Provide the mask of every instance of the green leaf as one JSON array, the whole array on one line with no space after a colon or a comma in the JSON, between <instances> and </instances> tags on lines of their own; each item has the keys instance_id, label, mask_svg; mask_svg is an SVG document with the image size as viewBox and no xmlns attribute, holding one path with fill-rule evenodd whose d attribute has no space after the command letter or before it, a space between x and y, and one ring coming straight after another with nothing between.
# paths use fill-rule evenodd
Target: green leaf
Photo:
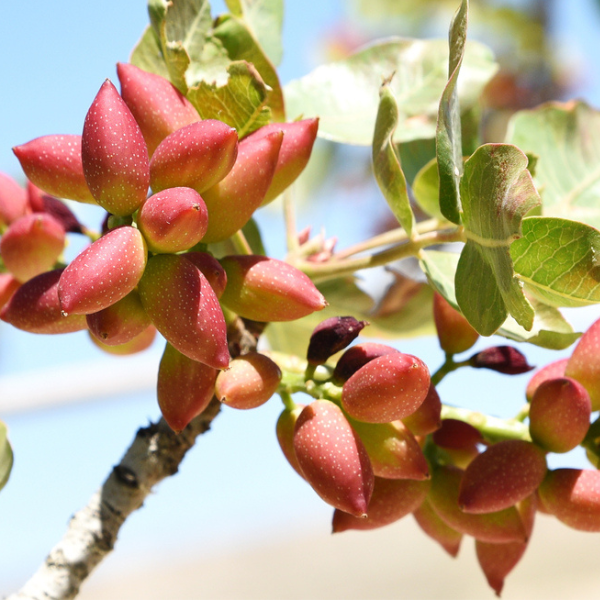
<instances>
[{"instance_id":1,"label":"green leaf","mask_svg":"<svg viewBox=\"0 0 600 600\"><path fill-rule=\"evenodd\" d=\"M270 90L268 92L268 104L276 120L285 121L285 115L283 94L277 71L264 52L245 22L235 17L227 15L220 18L213 34L223 45L231 60L244 60L253 64Z\"/></svg>"},{"instance_id":2,"label":"green leaf","mask_svg":"<svg viewBox=\"0 0 600 600\"><path fill-rule=\"evenodd\" d=\"M395 145L408 185L412 186L418 172L433 158L435 158L435 138L415 140ZM439 205L439 200L435 202Z\"/></svg>"},{"instance_id":3,"label":"green leaf","mask_svg":"<svg viewBox=\"0 0 600 600\"><path fill-rule=\"evenodd\" d=\"M442 95L439 106L436 134L436 151L440 183L439 192L439 203L442 214L450 221L457 224L461 222L460 182L463 171L460 106L459 102L457 85L459 72L464 58L466 40L468 13L468 0L462 0L461 5L454 17L450 28L449 43L449 78Z\"/></svg>"},{"instance_id":4,"label":"green leaf","mask_svg":"<svg viewBox=\"0 0 600 600\"><path fill-rule=\"evenodd\" d=\"M7 429L5 424L0 420L0 490L5 486L9 478L13 463L13 454L11 446L7 438Z\"/></svg>"},{"instance_id":5,"label":"green leaf","mask_svg":"<svg viewBox=\"0 0 600 600\"><path fill-rule=\"evenodd\" d=\"M373 167L376 180L387 202L395 217L405 230L408 236L412 236L415 220L408 195L406 182L392 139L398 123L398 109L396 100L389 88L389 81L380 88L380 101L372 143L372 153Z\"/></svg>"},{"instance_id":6,"label":"green leaf","mask_svg":"<svg viewBox=\"0 0 600 600\"><path fill-rule=\"evenodd\" d=\"M517 342L525 342L545 348L559 350L569 347L581 334L573 331L571 326L556 308L544 304L534 299L530 299L535 311L535 315L532 329L528 331L518 325L510 315L495 334ZM456 271L459 259L459 253L431 250L421 251L421 267L426 274L431 285L456 309L460 310L456 301L454 285Z\"/></svg>"},{"instance_id":7,"label":"green leaf","mask_svg":"<svg viewBox=\"0 0 600 600\"><path fill-rule=\"evenodd\" d=\"M522 227L523 237L513 243L510 250L515 270L526 284L531 293L546 303L555 306L581 306L594 304L600 302L600 264L598 260L600 253L600 231L585 224L565 219L549 217L530 217L523 220Z\"/></svg>"},{"instance_id":8,"label":"green leaf","mask_svg":"<svg viewBox=\"0 0 600 600\"><path fill-rule=\"evenodd\" d=\"M509 125L508 141L516 145L526 152L538 155L539 159L534 180L543 194L543 215L567 218L583 222L600 229L600 112L583 102L572 101L567 103L549 103L532 110L522 111L515 114Z\"/></svg>"},{"instance_id":9,"label":"green leaf","mask_svg":"<svg viewBox=\"0 0 600 600\"><path fill-rule=\"evenodd\" d=\"M460 192L463 210L463 221L467 242L459 260L456 276L456 297L461 311L476 330L483 335L491 335L500 327L510 313L522 327L529 331L533 327L534 310L523 294L522 285L515 274L509 249L512 242L521 236L521 221L528 212L539 204L540 200L527 168L527 157L515 146L503 144L487 144L479 148L466 162Z\"/></svg>"},{"instance_id":10,"label":"green leaf","mask_svg":"<svg viewBox=\"0 0 600 600\"><path fill-rule=\"evenodd\" d=\"M252 34L273 64L278 65L281 61L283 51L281 38L283 22L284 5L283 0L225 0L228 7L233 15L243 18Z\"/></svg>"},{"instance_id":11,"label":"green leaf","mask_svg":"<svg viewBox=\"0 0 600 600\"><path fill-rule=\"evenodd\" d=\"M227 70L229 78L226 84L221 86L202 82L188 91L188 98L198 111L202 119L218 119L237 129L240 138L269 123L270 117L270 110L266 105L268 92L264 82L253 66L244 61L237 61L230 64Z\"/></svg>"},{"instance_id":12,"label":"green leaf","mask_svg":"<svg viewBox=\"0 0 600 600\"><path fill-rule=\"evenodd\" d=\"M163 56L159 39L154 29L150 26L148 26L132 52L130 59L130 63L148 72L157 74L169 80L169 72Z\"/></svg>"},{"instance_id":13,"label":"green leaf","mask_svg":"<svg viewBox=\"0 0 600 600\"><path fill-rule=\"evenodd\" d=\"M420 40L395 38L367 46L345 59L321 66L301 79L290 82L284 89L287 112L292 118L299 116L320 118L319 136L347 144L370 145L378 106L378 94L382 80L395 73L389 88L398 101L400 117L394 138L395 144L435 136L439 99L447 82L448 46L444 40ZM498 68L490 50L484 45L468 41L458 89L461 105L465 110L475 104L483 88Z\"/></svg>"},{"instance_id":14,"label":"green leaf","mask_svg":"<svg viewBox=\"0 0 600 600\"><path fill-rule=\"evenodd\" d=\"M441 221L447 221L440 211L439 198L439 177L437 165L437 161L434 157L417 173L412 186L414 197L417 203L423 211L432 217L436 218Z\"/></svg>"}]
</instances>

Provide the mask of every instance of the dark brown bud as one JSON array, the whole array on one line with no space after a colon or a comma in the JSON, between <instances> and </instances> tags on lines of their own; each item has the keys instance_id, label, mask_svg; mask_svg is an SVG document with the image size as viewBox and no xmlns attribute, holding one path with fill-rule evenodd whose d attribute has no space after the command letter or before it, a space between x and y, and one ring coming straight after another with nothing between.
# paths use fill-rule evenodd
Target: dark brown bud
<instances>
[{"instance_id":1,"label":"dark brown bud","mask_svg":"<svg viewBox=\"0 0 600 600\"><path fill-rule=\"evenodd\" d=\"M493 370L508 375L516 375L528 372L536 367L529 365L526 358L521 352L514 348L509 346L498 346L491 347L473 355L469 360L470 365L475 368L484 368Z\"/></svg>"},{"instance_id":2,"label":"dark brown bud","mask_svg":"<svg viewBox=\"0 0 600 600\"><path fill-rule=\"evenodd\" d=\"M311 336L307 352L307 359L310 364L315 366L325 363L330 356L345 348L357 337L359 333L369 322L363 321L357 321L353 316L345 316L343 317L332 317L325 320L318 325L314 330Z\"/></svg>"}]
</instances>

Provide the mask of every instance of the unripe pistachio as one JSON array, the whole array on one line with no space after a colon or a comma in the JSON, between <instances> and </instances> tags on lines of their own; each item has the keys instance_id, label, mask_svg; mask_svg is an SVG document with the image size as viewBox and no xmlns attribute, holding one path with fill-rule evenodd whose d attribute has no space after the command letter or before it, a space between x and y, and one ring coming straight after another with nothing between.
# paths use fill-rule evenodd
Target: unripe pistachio
<instances>
[{"instance_id":1,"label":"unripe pistachio","mask_svg":"<svg viewBox=\"0 0 600 600\"><path fill-rule=\"evenodd\" d=\"M397 352L372 360L361 368L344 383L342 393L342 407L352 418L369 423L387 423L407 416L415 412L423 402L429 391L430 379L428 368L421 360L414 356Z\"/></svg>"},{"instance_id":2,"label":"unripe pistachio","mask_svg":"<svg viewBox=\"0 0 600 600\"><path fill-rule=\"evenodd\" d=\"M551 362L534 373L527 385L526 392L527 401L530 402L535 392L541 383L547 380L563 377L565 376L565 370L569 359L565 358Z\"/></svg>"},{"instance_id":3,"label":"unripe pistachio","mask_svg":"<svg viewBox=\"0 0 600 600\"><path fill-rule=\"evenodd\" d=\"M129 226L123 226L112 230L89 246L71 262L62 275L59 286L59 294L62 310L67 314L88 314L97 312L113 304L131 292L137 285L143 275L147 257L146 244L139 230Z\"/></svg>"},{"instance_id":4,"label":"unripe pistachio","mask_svg":"<svg viewBox=\"0 0 600 600\"><path fill-rule=\"evenodd\" d=\"M163 140L155 150L150 163L150 185L155 193L171 187L190 187L201 193L222 180L233 167L237 154L238 139L236 130L218 120L203 120L186 126L172 133Z\"/></svg>"},{"instance_id":5,"label":"unripe pistachio","mask_svg":"<svg viewBox=\"0 0 600 600\"><path fill-rule=\"evenodd\" d=\"M291 265L279 260L257 255L230 255L219 260L227 275L227 286L221 299L226 307L245 318L257 321L288 321L295 320L322 309L327 305L325 298L306 275Z\"/></svg>"},{"instance_id":6,"label":"unripe pistachio","mask_svg":"<svg viewBox=\"0 0 600 600\"><path fill-rule=\"evenodd\" d=\"M427 462L419 444L411 432L402 422L397 420L389 423L373 424L349 419L350 424L360 437L370 458L374 474L378 477L390 479L405 479L422 480L429 479L429 470Z\"/></svg>"},{"instance_id":7,"label":"unripe pistachio","mask_svg":"<svg viewBox=\"0 0 600 600\"><path fill-rule=\"evenodd\" d=\"M588 393L582 385L573 379L565 377L546 380L538 386L531 400L529 415L529 429L533 441L547 451L559 453L570 451L581 443L585 437L590 424L591 408L591 402Z\"/></svg>"},{"instance_id":8,"label":"unripe pistachio","mask_svg":"<svg viewBox=\"0 0 600 600\"><path fill-rule=\"evenodd\" d=\"M58 293L58 284L63 270L55 270L43 273L27 281L17 289L0 313L0 318L17 328L32 333L55 334L72 332L86 329L85 316L72 314L66 317L62 314Z\"/></svg>"},{"instance_id":9,"label":"unripe pistachio","mask_svg":"<svg viewBox=\"0 0 600 600\"><path fill-rule=\"evenodd\" d=\"M101 342L106 345L113 346L124 344L136 337L152 324L143 307L137 291L133 290L120 300L100 311L86 315L86 321L90 332Z\"/></svg>"},{"instance_id":10,"label":"unripe pistachio","mask_svg":"<svg viewBox=\"0 0 600 600\"><path fill-rule=\"evenodd\" d=\"M518 375L529 371L535 368L527 363L527 359L521 352L514 348L509 346L499 346L488 348L470 357L469 364L474 368L485 368L509 375Z\"/></svg>"},{"instance_id":11,"label":"unripe pistachio","mask_svg":"<svg viewBox=\"0 0 600 600\"><path fill-rule=\"evenodd\" d=\"M86 181L97 203L112 214L120 216L130 215L139 208L146 198L150 179L148 151L139 127L131 112L110 81L106 80L96 96L85 118L82 137L82 162Z\"/></svg>"},{"instance_id":12,"label":"unripe pistachio","mask_svg":"<svg viewBox=\"0 0 600 600\"><path fill-rule=\"evenodd\" d=\"M328 400L317 400L304 408L298 418L294 435L294 448L302 473L307 481L324 501L333 506L358 517L366 517L374 485L374 477L370 461L363 444L346 419L338 406Z\"/></svg>"},{"instance_id":13,"label":"unripe pistachio","mask_svg":"<svg viewBox=\"0 0 600 600\"><path fill-rule=\"evenodd\" d=\"M453 557L458 555L463 534L450 527L440 518L431 505L427 497L413 512L413 515L417 523L426 534L442 546L445 551Z\"/></svg>"},{"instance_id":14,"label":"unripe pistachio","mask_svg":"<svg viewBox=\"0 0 600 600\"><path fill-rule=\"evenodd\" d=\"M402 419L403 422L414 435L421 436L427 435L436 431L442 426L441 413L442 406L440 398L435 387L436 386L430 385L426 398L415 412Z\"/></svg>"},{"instance_id":15,"label":"unripe pistachio","mask_svg":"<svg viewBox=\"0 0 600 600\"><path fill-rule=\"evenodd\" d=\"M541 449L529 442L521 440L503 440L488 448L471 462L465 471L461 482L458 502L460 507L464 512L476 514L496 512L510 507L530 496L537 488L543 480L547 470L545 454Z\"/></svg>"},{"instance_id":16,"label":"unripe pistachio","mask_svg":"<svg viewBox=\"0 0 600 600\"><path fill-rule=\"evenodd\" d=\"M464 534L470 535L480 540L493 543L517 542L524 542L528 538L521 518L516 508L512 506L500 511L483 514L471 514L463 512L460 508L458 500L463 471L455 466L440 466L433 469L431 490L428 497L433 508L439 517L452 528Z\"/></svg>"},{"instance_id":17,"label":"unripe pistachio","mask_svg":"<svg viewBox=\"0 0 600 600\"><path fill-rule=\"evenodd\" d=\"M8 302L16 290L20 287L20 283L14 276L9 273L0 273L0 309Z\"/></svg>"},{"instance_id":18,"label":"unripe pistachio","mask_svg":"<svg viewBox=\"0 0 600 600\"><path fill-rule=\"evenodd\" d=\"M252 136L239 142L237 159L228 174L220 181L203 192L203 197L207 205L210 218L204 241L210 243L226 240L246 224L260 205L273 178L284 132L276 131L255 141Z\"/></svg>"},{"instance_id":19,"label":"unripe pistachio","mask_svg":"<svg viewBox=\"0 0 600 600\"><path fill-rule=\"evenodd\" d=\"M398 479L387 479L375 476L373 493L369 504L367 518L359 518L338 509L334 511L332 526L332 532L337 533L349 530L370 530L383 527L399 520L417 509L425 499L429 490L430 482Z\"/></svg>"},{"instance_id":20,"label":"unripe pistachio","mask_svg":"<svg viewBox=\"0 0 600 600\"><path fill-rule=\"evenodd\" d=\"M189 252L182 255L187 259L191 261L202 273L207 279L217 298L221 297L227 284L227 276L225 271L217 259L205 252Z\"/></svg>"},{"instance_id":21,"label":"unripe pistachio","mask_svg":"<svg viewBox=\"0 0 600 600\"><path fill-rule=\"evenodd\" d=\"M363 366L372 360L393 353L398 353L397 349L384 344L369 342L364 342L351 347L344 352L338 361L334 371L333 377L336 382L343 383L346 381Z\"/></svg>"},{"instance_id":22,"label":"unripe pistachio","mask_svg":"<svg viewBox=\"0 0 600 600\"><path fill-rule=\"evenodd\" d=\"M265 355L256 352L252 352L233 359L226 370L219 372L215 385L215 395L223 403L236 409L249 409L258 407L267 402L277 390L281 377L281 371L275 362Z\"/></svg>"},{"instance_id":23,"label":"unripe pistachio","mask_svg":"<svg viewBox=\"0 0 600 600\"><path fill-rule=\"evenodd\" d=\"M203 363L193 360L182 354L167 342L160 364L158 373L157 394L158 402L163 416L171 428L177 433L183 430L192 419L204 411L213 397L217 370Z\"/></svg>"},{"instance_id":24,"label":"unripe pistachio","mask_svg":"<svg viewBox=\"0 0 600 600\"><path fill-rule=\"evenodd\" d=\"M55 196L85 203L96 204L96 200L88 186L84 173L82 159L82 135L47 135L35 139L22 145L14 147L13 150L29 180L48 194Z\"/></svg>"},{"instance_id":25,"label":"unripe pistachio","mask_svg":"<svg viewBox=\"0 0 600 600\"><path fill-rule=\"evenodd\" d=\"M600 532L600 471L568 468L561 468L549 472L539 488L538 493L545 509L568 526L581 531Z\"/></svg>"},{"instance_id":26,"label":"unripe pistachio","mask_svg":"<svg viewBox=\"0 0 600 600\"><path fill-rule=\"evenodd\" d=\"M296 423L305 405L301 404L297 404L294 409L290 410L286 408L282 412L279 417L276 426L276 435L281 449L285 457L289 463L300 476L304 478L302 471L295 453L293 440Z\"/></svg>"},{"instance_id":27,"label":"unripe pistachio","mask_svg":"<svg viewBox=\"0 0 600 600\"><path fill-rule=\"evenodd\" d=\"M0 172L0 228L3 225L8 225L25 214L27 207L27 195L25 190L11 177L4 173Z\"/></svg>"},{"instance_id":28,"label":"unripe pistachio","mask_svg":"<svg viewBox=\"0 0 600 600\"><path fill-rule=\"evenodd\" d=\"M318 119L314 118L288 123L274 123L260 128L247 138L255 140L280 130L284 131L284 138L280 152L274 177L262 203L263 206L269 203L279 196L284 190L292 184L304 169L308 162L317 133L318 127Z\"/></svg>"},{"instance_id":29,"label":"unripe pistachio","mask_svg":"<svg viewBox=\"0 0 600 600\"><path fill-rule=\"evenodd\" d=\"M579 340L569 360L565 369L564 375L576 380L584 386L590 396L593 411L600 410L600 319L591 325Z\"/></svg>"},{"instance_id":30,"label":"unripe pistachio","mask_svg":"<svg viewBox=\"0 0 600 600\"><path fill-rule=\"evenodd\" d=\"M441 347L444 352L451 354L457 354L465 351L472 347L478 339L479 335L462 314L451 306L440 294L435 292L433 302L433 314L439 341Z\"/></svg>"},{"instance_id":31,"label":"unripe pistachio","mask_svg":"<svg viewBox=\"0 0 600 600\"><path fill-rule=\"evenodd\" d=\"M369 324L365 321L359 321L351 316L345 316L343 317L331 317L321 322L313 331L311 335L307 352L307 359L310 364L315 366L320 364L324 364L330 357L347 347L358 335L363 328Z\"/></svg>"},{"instance_id":32,"label":"unripe pistachio","mask_svg":"<svg viewBox=\"0 0 600 600\"><path fill-rule=\"evenodd\" d=\"M482 434L474 427L466 422L455 419L444 419L441 424L441 427L433 433L432 438L435 444L444 449L468 449L474 447L484 441Z\"/></svg>"},{"instance_id":33,"label":"unripe pistachio","mask_svg":"<svg viewBox=\"0 0 600 600\"><path fill-rule=\"evenodd\" d=\"M201 196L194 189L183 187L165 189L147 198L139 210L137 221L138 226L148 245L148 249L154 253L175 253L187 250L197 244L205 235L208 225L208 210Z\"/></svg>"},{"instance_id":34,"label":"unripe pistachio","mask_svg":"<svg viewBox=\"0 0 600 600\"><path fill-rule=\"evenodd\" d=\"M117 63L117 72L121 87L121 95L137 122L143 135L150 157L162 140L173 132L189 124L200 121L200 116L193 106L170 81L158 75L147 72L131 64L123 63Z\"/></svg>"},{"instance_id":35,"label":"unripe pistachio","mask_svg":"<svg viewBox=\"0 0 600 600\"><path fill-rule=\"evenodd\" d=\"M182 255L161 254L150 258L143 276L139 283L138 290L145 310L160 333L180 352L189 358L206 364L217 369L224 369L229 363L226 325L218 300L207 280L196 266Z\"/></svg>"},{"instance_id":36,"label":"unripe pistachio","mask_svg":"<svg viewBox=\"0 0 600 600\"><path fill-rule=\"evenodd\" d=\"M111 355L122 356L135 354L144 351L152 345L156 336L156 329L154 326L150 325L135 337L124 343L116 345L110 345L102 343L99 339L90 333L90 339L98 348Z\"/></svg>"},{"instance_id":37,"label":"unripe pistachio","mask_svg":"<svg viewBox=\"0 0 600 600\"><path fill-rule=\"evenodd\" d=\"M65 244L65 231L61 224L50 215L43 213L34 213L21 217L12 223L0 238L0 252L4 263L7 268L19 281L23 282L52 268L61 254Z\"/></svg>"}]
</instances>

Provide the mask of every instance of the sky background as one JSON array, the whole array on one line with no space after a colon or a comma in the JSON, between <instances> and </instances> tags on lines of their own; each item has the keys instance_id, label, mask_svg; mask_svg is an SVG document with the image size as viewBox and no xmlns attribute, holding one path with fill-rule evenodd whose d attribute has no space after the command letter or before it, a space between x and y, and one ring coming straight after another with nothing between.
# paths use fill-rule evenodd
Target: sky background
<instances>
[{"instance_id":1,"label":"sky background","mask_svg":"<svg viewBox=\"0 0 600 600\"><path fill-rule=\"evenodd\" d=\"M25 581L64 532L67 521L91 496L129 445L137 428L160 416L152 387L162 348L159 343L141 357L113 358L99 352L82 332L63 336L36 336L16 331L0 322L0 391L16 384L23 395L62 394L62 389L80 385L76 374L87 380L87 402L34 411L3 414L15 452L15 466L7 487L0 494L0 597ZM122 530L115 553L107 560L126 562L129 557L193 552L199 554L239 547L254 540L315 530L328 534L331 511L287 465L275 440L274 426L282 404L275 398L261 408L246 412L225 408L209 434L202 436L181 467L179 474L160 485ZM82 2L78 0L11 2L3 0L0 27L1 74L0 109L0 170L20 179L20 167L9 148L44 134L80 132L85 115L104 78L116 80L115 63L125 62L147 23L145 2L111 0ZM316 47L324 31L337 22L345 10L343 0L288 2L284 28L285 57L280 71L283 84L316 66ZM557 2L554 17L556 40L587 74L573 94L600 105L600 87L596 59L600 54L597 14L592 1ZM503 407L505 417L518 411L528 376L509 378L476 372L468 375L468 386L452 377L440 387L442 395L470 408ZM316 230L322 224L339 236L342 248L361 234L360 220L339 218L353 198L349 190L327 197L327 208L319 214ZM402 350L423 357L433 370L443 360L434 338L399 343ZM102 385L119 384L129 370L137 373L140 391L109 398L102 397ZM278 220L270 215L264 218L269 247L277 257L283 250L283 233ZM560 356L534 347L526 349L531 363L541 365ZM599 310L578 311L574 321L582 326L600 315ZM477 349L491 345L488 340L478 343ZM215 15L221 5L213 2ZM381 197L381 212L387 210ZM309 224L301 215L300 225Z\"/></svg>"}]
</instances>

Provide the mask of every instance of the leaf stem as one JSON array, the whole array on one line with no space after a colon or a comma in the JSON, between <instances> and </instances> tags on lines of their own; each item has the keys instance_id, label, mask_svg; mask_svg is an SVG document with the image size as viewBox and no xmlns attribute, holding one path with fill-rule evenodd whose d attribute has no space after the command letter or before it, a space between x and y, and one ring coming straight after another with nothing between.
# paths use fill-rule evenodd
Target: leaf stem
<instances>
[{"instance_id":1,"label":"leaf stem","mask_svg":"<svg viewBox=\"0 0 600 600\"><path fill-rule=\"evenodd\" d=\"M431 377L431 384L436 387L442 380L445 376L454 371L462 367L471 366L468 360L463 361L455 362L452 354L446 354L446 358L445 361L439 368Z\"/></svg>"},{"instance_id":2,"label":"leaf stem","mask_svg":"<svg viewBox=\"0 0 600 600\"><path fill-rule=\"evenodd\" d=\"M230 238L235 250L239 254L246 255L250 255L254 254L250 245L241 229L234 234Z\"/></svg>"},{"instance_id":3,"label":"leaf stem","mask_svg":"<svg viewBox=\"0 0 600 600\"><path fill-rule=\"evenodd\" d=\"M291 190L288 188L283 194L283 207L286 237L286 241L288 253L292 254L297 252L299 247L295 214L294 201Z\"/></svg>"}]
</instances>

